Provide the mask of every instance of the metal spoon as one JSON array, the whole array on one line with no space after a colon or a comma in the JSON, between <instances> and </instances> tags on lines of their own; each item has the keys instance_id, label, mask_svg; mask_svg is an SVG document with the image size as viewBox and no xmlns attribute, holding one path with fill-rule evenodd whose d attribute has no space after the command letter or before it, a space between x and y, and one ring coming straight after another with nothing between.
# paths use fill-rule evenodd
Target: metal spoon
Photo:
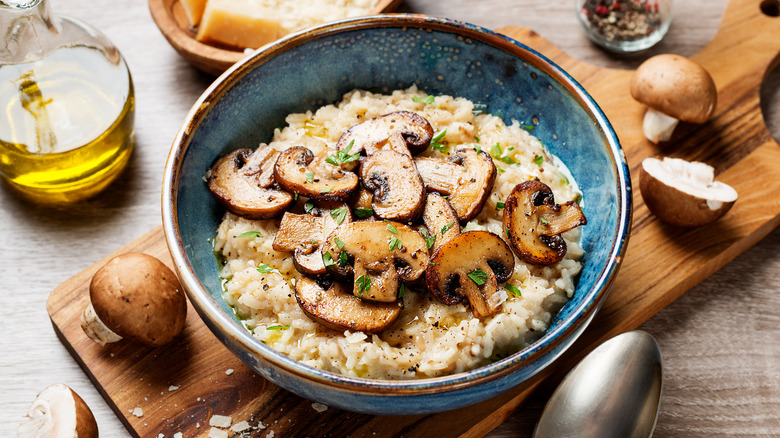
<instances>
[{"instance_id":1,"label":"metal spoon","mask_svg":"<svg viewBox=\"0 0 780 438\"><path fill-rule=\"evenodd\" d=\"M533 434L535 438L560 437L636 438L652 436L658 413L662 388L662 359L658 345L652 336L642 331L632 331L617 336L605 342L590 353L573 368L560 384L547 404Z\"/></svg>"}]
</instances>

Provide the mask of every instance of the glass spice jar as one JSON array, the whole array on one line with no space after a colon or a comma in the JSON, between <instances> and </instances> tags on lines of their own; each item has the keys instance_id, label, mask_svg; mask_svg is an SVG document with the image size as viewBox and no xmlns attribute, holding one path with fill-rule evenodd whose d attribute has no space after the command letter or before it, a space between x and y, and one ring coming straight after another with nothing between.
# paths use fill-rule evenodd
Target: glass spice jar
<instances>
[{"instance_id":1,"label":"glass spice jar","mask_svg":"<svg viewBox=\"0 0 780 438\"><path fill-rule=\"evenodd\" d=\"M651 47L660 41L667 32L672 20L672 0L576 0L576 12L580 22L589 38L597 44L606 49L618 53L629 53L644 50Z\"/></svg>"}]
</instances>

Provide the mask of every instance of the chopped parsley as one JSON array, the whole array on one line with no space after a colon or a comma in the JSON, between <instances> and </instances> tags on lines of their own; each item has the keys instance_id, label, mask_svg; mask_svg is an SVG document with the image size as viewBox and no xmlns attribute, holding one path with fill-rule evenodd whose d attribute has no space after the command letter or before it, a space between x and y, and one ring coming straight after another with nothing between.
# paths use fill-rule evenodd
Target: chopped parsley
<instances>
[{"instance_id":1,"label":"chopped parsley","mask_svg":"<svg viewBox=\"0 0 780 438\"><path fill-rule=\"evenodd\" d=\"M346 148L342 150L337 151L334 155L329 156L325 161L329 163L337 166L354 161L358 160L360 156L360 153L356 153L351 155L349 153L354 143L353 139Z\"/></svg>"},{"instance_id":2,"label":"chopped parsley","mask_svg":"<svg viewBox=\"0 0 780 438\"><path fill-rule=\"evenodd\" d=\"M422 103L432 105L435 103L435 97L432 95L428 95L422 98L415 96L412 97L412 101L416 103Z\"/></svg>"},{"instance_id":3,"label":"chopped parsley","mask_svg":"<svg viewBox=\"0 0 780 438\"><path fill-rule=\"evenodd\" d=\"M394 234L398 234L398 231L392 224L388 223L387 226L387 230Z\"/></svg>"},{"instance_id":4,"label":"chopped parsley","mask_svg":"<svg viewBox=\"0 0 780 438\"><path fill-rule=\"evenodd\" d=\"M482 114L487 113L487 105L483 104L475 103L473 106L472 113L474 116Z\"/></svg>"},{"instance_id":5,"label":"chopped parsley","mask_svg":"<svg viewBox=\"0 0 780 438\"><path fill-rule=\"evenodd\" d=\"M482 152L481 146L478 144L474 144L474 148L475 150L478 154Z\"/></svg>"},{"instance_id":6,"label":"chopped parsley","mask_svg":"<svg viewBox=\"0 0 780 438\"><path fill-rule=\"evenodd\" d=\"M334 186L331 186L330 188L318 191L320 192L318 193L325 194L326 194L333 190Z\"/></svg>"},{"instance_id":7,"label":"chopped parsley","mask_svg":"<svg viewBox=\"0 0 780 438\"><path fill-rule=\"evenodd\" d=\"M260 232L256 231L249 231L243 233L236 237L241 238L255 238L263 236Z\"/></svg>"},{"instance_id":8,"label":"chopped parsley","mask_svg":"<svg viewBox=\"0 0 780 438\"><path fill-rule=\"evenodd\" d=\"M290 326L288 325L272 325L274 326L270 326L266 327L266 330L285 330L290 328Z\"/></svg>"},{"instance_id":9,"label":"chopped parsley","mask_svg":"<svg viewBox=\"0 0 780 438\"><path fill-rule=\"evenodd\" d=\"M390 251L391 250L393 250L397 248L399 249L403 248L403 244L402 244L401 240L394 236L391 236L391 237L388 242Z\"/></svg>"},{"instance_id":10,"label":"chopped parsley","mask_svg":"<svg viewBox=\"0 0 780 438\"><path fill-rule=\"evenodd\" d=\"M500 201L496 203L496 210L503 209L505 208L506 204L503 202Z\"/></svg>"},{"instance_id":11,"label":"chopped parsley","mask_svg":"<svg viewBox=\"0 0 780 438\"><path fill-rule=\"evenodd\" d=\"M272 268L267 264L262 264L257 266L257 271L261 273L266 273L273 272L274 269Z\"/></svg>"},{"instance_id":12,"label":"chopped parsley","mask_svg":"<svg viewBox=\"0 0 780 438\"><path fill-rule=\"evenodd\" d=\"M511 239L512 235L511 236L511 232L508 228L505 230L507 237Z\"/></svg>"},{"instance_id":13,"label":"chopped parsley","mask_svg":"<svg viewBox=\"0 0 780 438\"><path fill-rule=\"evenodd\" d=\"M491 154L492 154L494 158L499 159L503 152L498 142L491 147Z\"/></svg>"},{"instance_id":14,"label":"chopped parsley","mask_svg":"<svg viewBox=\"0 0 780 438\"><path fill-rule=\"evenodd\" d=\"M508 156L503 156L505 157L501 157L501 161L502 161L507 164L517 164L517 162L515 160Z\"/></svg>"},{"instance_id":15,"label":"chopped parsley","mask_svg":"<svg viewBox=\"0 0 780 438\"><path fill-rule=\"evenodd\" d=\"M365 275L361 275L356 279L355 283L358 287L358 293L363 293L369 290L371 286L371 282L370 278Z\"/></svg>"},{"instance_id":16,"label":"chopped parsley","mask_svg":"<svg viewBox=\"0 0 780 438\"><path fill-rule=\"evenodd\" d=\"M306 182L311 184L311 183L315 182L313 180L314 176L313 172L308 172L305 174L306 178Z\"/></svg>"},{"instance_id":17,"label":"chopped parsley","mask_svg":"<svg viewBox=\"0 0 780 438\"><path fill-rule=\"evenodd\" d=\"M433 137L431 141L431 147L438 151L445 153L447 152L447 148L440 142L446 135L447 131L448 130L444 129Z\"/></svg>"},{"instance_id":18,"label":"chopped parsley","mask_svg":"<svg viewBox=\"0 0 780 438\"><path fill-rule=\"evenodd\" d=\"M337 222L337 224L341 225L345 218L347 211L348 210L344 207L339 207L341 208L336 208L330 211L330 214L333 219Z\"/></svg>"},{"instance_id":19,"label":"chopped parsley","mask_svg":"<svg viewBox=\"0 0 780 438\"><path fill-rule=\"evenodd\" d=\"M515 286L508 283L504 284L505 289L514 295L518 297L522 297L522 294L520 289L519 289Z\"/></svg>"},{"instance_id":20,"label":"chopped parsley","mask_svg":"<svg viewBox=\"0 0 780 438\"><path fill-rule=\"evenodd\" d=\"M338 263L340 267L344 267L348 265L349 264L347 252L343 251L339 254L339 258Z\"/></svg>"},{"instance_id":21,"label":"chopped parsley","mask_svg":"<svg viewBox=\"0 0 780 438\"><path fill-rule=\"evenodd\" d=\"M354 209L354 211L355 215L359 218L365 218L369 217L374 214L373 213L373 209L369 208L358 208Z\"/></svg>"},{"instance_id":22,"label":"chopped parsley","mask_svg":"<svg viewBox=\"0 0 780 438\"><path fill-rule=\"evenodd\" d=\"M339 248L339 249L343 249L345 245L345 242L342 241L336 237L334 237L334 241Z\"/></svg>"},{"instance_id":23,"label":"chopped parsley","mask_svg":"<svg viewBox=\"0 0 780 438\"><path fill-rule=\"evenodd\" d=\"M535 129L535 126L531 124L521 124L522 128L528 131L531 131Z\"/></svg>"},{"instance_id":24,"label":"chopped parsley","mask_svg":"<svg viewBox=\"0 0 780 438\"><path fill-rule=\"evenodd\" d=\"M454 222L450 222L441 228L441 235L443 236L449 228L451 228L454 224Z\"/></svg>"},{"instance_id":25,"label":"chopped parsley","mask_svg":"<svg viewBox=\"0 0 780 438\"><path fill-rule=\"evenodd\" d=\"M475 283L479 286L480 286L486 283L488 276L486 275L488 274L483 271L478 269L468 274L468 277Z\"/></svg>"},{"instance_id":26,"label":"chopped parsley","mask_svg":"<svg viewBox=\"0 0 780 438\"><path fill-rule=\"evenodd\" d=\"M307 201L304 205L304 210L306 213L310 213L314 208L314 205L312 201Z\"/></svg>"},{"instance_id":27,"label":"chopped parsley","mask_svg":"<svg viewBox=\"0 0 780 438\"><path fill-rule=\"evenodd\" d=\"M582 195L581 194L577 194L574 198L573 200L579 205L581 205L582 197Z\"/></svg>"},{"instance_id":28,"label":"chopped parsley","mask_svg":"<svg viewBox=\"0 0 780 438\"><path fill-rule=\"evenodd\" d=\"M544 217L540 217L540 222L543 224L548 225L550 222L545 218Z\"/></svg>"},{"instance_id":29,"label":"chopped parsley","mask_svg":"<svg viewBox=\"0 0 780 438\"><path fill-rule=\"evenodd\" d=\"M326 251L323 255L323 262L326 268L335 265L335 264L332 259L331 253Z\"/></svg>"},{"instance_id":30,"label":"chopped parsley","mask_svg":"<svg viewBox=\"0 0 780 438\"><path fill-rule=\"evenodd\" d=\"M533 162L538 166L542 166L544 160L543 156L536 156L535 158L534 156Z\"/></svg>"},{"instance_id":31,"label":"chopped parsley","mask_svg":"<svg viewBox=\"0 0 780 438\"><path fill-rule=\"evenodd\" d=\"M432 248L433 245L435 240L435 235L431 236L426 229L421 229L420 232L421 234L424 238L428 249Z\"/></svg>"},{"instance_id":32,"label":"chopped parsley","mask_svg":"<svg viewBox=\"0 0 780 438\"><path fill-rule=\"evenodd\" d=\"M398 296L399 298L403 298L405 294L405 288L404 284L400 284Z\"/></svg>"}]
</instances>

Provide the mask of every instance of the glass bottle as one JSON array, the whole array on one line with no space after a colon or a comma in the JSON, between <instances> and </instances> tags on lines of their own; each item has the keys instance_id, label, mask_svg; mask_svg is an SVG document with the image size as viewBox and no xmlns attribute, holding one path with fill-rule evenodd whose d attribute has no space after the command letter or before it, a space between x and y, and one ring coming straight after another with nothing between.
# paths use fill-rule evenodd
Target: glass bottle
<instances>
[{"instance_id":1,"label":"glass bottle","mask_svg":"<svg viewBox=\"0 0 780 438\"><path fill-rule=\"evenodd\" d=\"M26 197L40 202L59 203L76 201L96 194L117 177L128 161L133 148L134 92L130 72L119 51L102 33L75 19L50 14L47 0L0 0L0 30L3 34L4 45L0 45L0 174L12 187Z\"/></svg>"}]
</instances>

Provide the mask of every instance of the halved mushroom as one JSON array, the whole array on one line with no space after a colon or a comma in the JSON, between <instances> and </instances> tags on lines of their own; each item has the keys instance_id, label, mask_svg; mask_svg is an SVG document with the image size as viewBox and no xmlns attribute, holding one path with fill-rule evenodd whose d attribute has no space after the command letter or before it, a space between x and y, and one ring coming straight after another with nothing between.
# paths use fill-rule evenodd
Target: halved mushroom
<instances>
[{"instance_id":1,"label":"halved mushroom","mask_svg":"<svg viewBox=\"0 0 780 438\"><path fill-rule=\"evenodd\" d=\"M425 187L411 157L388 150L383 150L375 153L366 158L361 165L359 173L364 187L373 192L372 208L374 213L378 218L407 222L416 218L421 214L425 204Z\"/></svg>"},{"instance_id":2,"label":"halved mushroom","mask_svg":"<svg viewBox=\"0 0 780 438\"><path fill-rule=\"evenodd\" d=\"M424 239L417 231L401 223L386 221L369 221L345 224L336 229L321 248L324 262L328 269L343 277L352 276L354 280L353 295L370 301L390 302L396 300L399 280L409 283L415 281L424 273L428 257L427 247Z\"/></svg>"},{"instance_id":3,"label":"halved mushroom","mask_svg":"<svg viewBox=\"0 0 780 438\"><path fill-rule=\"evenodd\" d=\"M390 327L399 317L403 308L403 303L401 299L386 303L381 303L366 301L351 294L349 288L341 283L335 282L326 289L311 278L303 277L295 285L295 297L303 311L312 319L329 328L339 331L349 330L370 333L378 333Z\"/></svg>"},{"instance_id":4,"label":"halved mushroom","mask_svg":"<svg viewBox=\"0 0 780 438\"><path fill-rule=\"evenodd\" d=\"M35 399L28 410L25 421L20 424L17 430L17 438L37 438L41 437L56 438L98 438L98 427L91 410L81 397L65 384L54 384L45 388Z\"/></svg>"},{"instance_id":5,"label":"halved mushroom","mask_svg":"<svg viewBox=\"0 0 780 438\"><path fill-rule=\"evenodd\" d=\"M424 225L427 229L427 234L426 239L432 239L431 252L433 252L445 243L460 234L460 227L457 216L454 210L447 200L435 192L432 192L427 195L426 202L422 217Z\"/></svg>"},{"instance_id":6,"label":"halved mushroom","mask_svg":"<svg viewBox=\"0 0 780 438\"><path fill-rule=\"evenodd\" d=\"M319 248L328 236L341 224L352 222L352 215L349 208L342 203L341 206L331 209L314 208L309 214L298 214L287 212L283 216L277 233L272 246L277 251L289 251L294 253L293 261L297 270L304 275L322 275L327 272Z\"/></svg>"},{"instance_id":7,"label":"halved mushroom","mask_svg":"<svg viewBox=\"0 0 780 438\"><path fill-rule=\"evenodd\" d=\"M705 123L714 112L717 102L717 90L713 79L704 67L690 59L675 54L662 54L649 58L638 67L631 81L630 90L634 99L648 106L643 123L643 129L646 137L654 143L669 140L675 128L680 120L693 123Z\"/></svg>"},{"instance_id":8,"label":"halved mushroom","mask_svg":"<svg viewBox=\"0 0 780 438\"><path fill-rule=\"evenodd\" d=\"M565 241L559 234L581 225L585 225L587 221L578 204L572 200L560 205L555 203L554 196L551 188L536 178L517 185L507 199L504 211L503 222L510 244L518 258L528 263L539 265L547 265L556 263L563 258L567 250Z\"/></svg>"},{"instance_id":9,"label":"halved mushroom","mask_svg":"<svg viewBox=\"0 0 780 438\"><path fill-rule=\"evenodd\" d=\"M467 222L478 215L492 190L496 175L496 168L490 155L484 152L477 152L472 149L459 149L447 160L429 157L417 157L414 161L418 171L428 191L434 191L448 196L448 200L462 222Z\"/></svg>"},{"instance_id":10,"label":"halved mushroom","mask_svg":"<svg viewBox=\"0 0 780 438\"><path fill-rule=\"evenodd\" d=\"M322 163L324 157L318 157L315 161L315 156L311 150L302 146L295 146L285 150L279 156L274 167L274 175L277 182L286 190L297 193L315 200L328 201L343 201L349 198L359 186L358 176L351 172L343 171L339 166L326 165Z\"/></svg>"},{"instance_id":11,"label":"halved mushroom","mask_svg":"<svg viewBox=\"0 0 780 438\"><path fill-rule=\"evenodd\" d=\"M294 201L292 193L273 187L273 166L280 153L269 146L261 145L256 151L246 148L236 150L218 159L207 172L207 184L208 188L218 201L230 210L239 215L251 219L268 219L279 215Z\"/></svg>"},{"instance_id":12,"label":"halved mushroom","mask_svg":"<svg viewBox=\"0 0 780 438\"><path fill-rule=\"evenodd\" d=\"M713 222L725 214L738 198L738 194L732 187L714 180L714 168L704 163L688 161L666 157L662 161L655 158L647 158L643 161L640 176L640 190L645 203L652 213L663 221L674 225L687 227L700 226Z\"/></svg>"},{"instance_id":13,"label":"halved mushroom","mask_svg":"<svg viewBox=\"0 0 780 438\"><path fill-rule=\"evenodd\" d=\"M337 144L337 150L343 150L352 145L351 153L359 153L363 150L368 157L378 151L387 148L403 155L412 155L422 152L428 147L433 136L433 128L425 118L415 113L407 111L398 111L377 117L351 127L342 135ZM355 167L353 163L345 168Z\"/></svg>"},{"instance_id":14,"label":"halved mushroom","mask_svg":"<svg viewBox=\"0 0 780 438\"><path fill-rule=\"evenodd\" d=\"M498 235L485 231L470 231L458 235L437 249L430 259L425 276L428 288L439 301L449 305L460 303L465 297L468 301L476 318L495 314L500 310L501 302L498 286L498 282L504 282L510 278L514 269L514 257L510 248Z\"/></svg>"}]
</instances>

